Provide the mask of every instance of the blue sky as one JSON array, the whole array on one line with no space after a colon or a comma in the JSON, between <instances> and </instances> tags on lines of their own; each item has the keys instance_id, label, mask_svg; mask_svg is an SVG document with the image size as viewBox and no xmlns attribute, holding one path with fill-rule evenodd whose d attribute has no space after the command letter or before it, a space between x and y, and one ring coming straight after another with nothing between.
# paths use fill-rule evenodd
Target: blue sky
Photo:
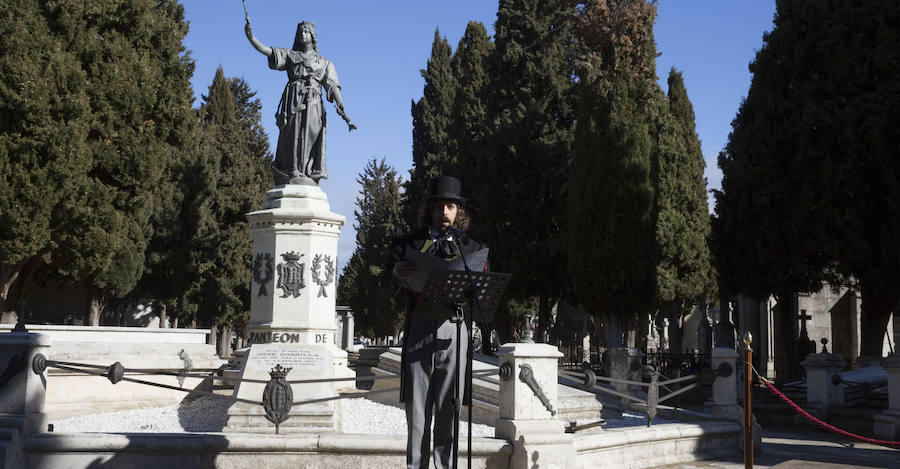
<instances>
[{"instance_id":1,"label":"blue sky","mask_svg":"<svg viewBox=\"0 0 900 469\"><path fill-rule=\"evenodd\" d=\"M290 48L298 21L315 22L320 53L335 63L347 112L359 129L349 133L330 103L326 103L329 121L327 140L327 167L330 178L319 183L328 195L332 210L348 217L339 242L339 261L342 268L354 250L353 209L358 190L355 180L371 157L383 158L405 176L412 165L410 100L421 98L423 83L420 73L429 56L436 27L455 50L469 20L482 22L492 35L498 2L493 0L382 0L337 0L326 2L271 0L246 0L255 35L266 45ZM654 34L658 49L657 70L663 90L671 66L681 71L696 115L697 131L701 139L709 188L719 188L721 177L715 158L727 140L731 122L750 85L748 66L762 43L762 34L772 28L774 0L715 1L685 0L661 0ZM262 103L263 125L268 133L273 151L277 132L273 115L286 79L285 73L269 70L265 57L252 48L243 34L244 14L240 0L183 0L190 29L184 43L197 65L192 82L197 106L206 92L218 66L222 66L226 76L242 76L256 92Z\"/></svg>"}]
</instances>

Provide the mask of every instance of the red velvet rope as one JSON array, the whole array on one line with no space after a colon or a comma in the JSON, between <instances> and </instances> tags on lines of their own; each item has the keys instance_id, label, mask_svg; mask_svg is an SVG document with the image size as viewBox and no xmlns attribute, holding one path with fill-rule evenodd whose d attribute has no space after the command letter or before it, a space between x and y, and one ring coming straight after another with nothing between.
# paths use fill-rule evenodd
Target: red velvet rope
<instances>
[{"instance_id":1,"label":"red velvet rope","mask_svg":"<svg viewBox=\"0 0 900 469\"><path fill-rule=\"evenodd\" d=\"M892 441L880 440L857 435L833 426L817 418L810 414L795 403L789 398L778 390L772 383L760 376L760 379L773 394L789 406L795 411L822 428L849 438L876 445L892 448L900 448L900 441ZM754 369L754 373L758 375Z\"/></svg>"}]
</instances>

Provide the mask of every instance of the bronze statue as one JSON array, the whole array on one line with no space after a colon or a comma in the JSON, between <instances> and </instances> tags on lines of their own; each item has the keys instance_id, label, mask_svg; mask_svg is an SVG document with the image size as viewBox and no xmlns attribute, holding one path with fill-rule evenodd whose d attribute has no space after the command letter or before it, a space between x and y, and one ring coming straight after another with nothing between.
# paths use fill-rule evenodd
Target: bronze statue
<instances>
[{"instance_id":1,"label":"bronze statue","mask_svg":"<svg viewBox=\"0 0 900 469\"><path fill-rule=\"evenodd\" d=\"M270 47L262 44L253 34L248 14L245 29L246 36L255 49L267 56L270 69L287 71L288 79L276 112L276 121L280 133L272 169L276 185L293 184L317 184L319 179L327 178L325 159L326 116L322 94L322 88L328 101L333 102L337 112L346 122L350 131L356 128L346 114L340 91L341 87L333 64L318 53L317 41L314 24L305 21L298 24L292 49Z\"/></svg>"}]
</instances>

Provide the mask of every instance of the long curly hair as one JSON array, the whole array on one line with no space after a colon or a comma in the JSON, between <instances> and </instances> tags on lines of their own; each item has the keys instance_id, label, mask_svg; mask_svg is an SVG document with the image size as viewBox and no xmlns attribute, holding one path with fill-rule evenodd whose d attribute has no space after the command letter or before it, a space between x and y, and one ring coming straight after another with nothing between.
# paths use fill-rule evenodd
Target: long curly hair
<instances>
[{"instance_id":1,"label":"long curly hair","mask_svg":"<svg viewBox=\"0 0 900 469\"><path fill-rule=\"evenodd\" d=\"M431 224L431 214L436 204L445 200L441 199L435 199L426 202L419 211L418 222L418 227L421 229L427 229ZM457 203L457 215L452 226L458 230L465 231L468 229L470 222L470 218L464 207L461 204Z\"/></svg>"}]
</instances>

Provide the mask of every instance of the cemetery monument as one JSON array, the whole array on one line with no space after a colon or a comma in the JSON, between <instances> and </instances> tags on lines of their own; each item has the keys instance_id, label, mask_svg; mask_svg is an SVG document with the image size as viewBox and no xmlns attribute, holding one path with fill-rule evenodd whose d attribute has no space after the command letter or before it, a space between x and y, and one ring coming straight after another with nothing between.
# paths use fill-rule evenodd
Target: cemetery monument
<instances>
[{"instance_id":1,"label":"cemetery monument","mask_svg":"<svg viewBox=\"0 0 900 469\"><path fill-rule=\"evenodd\" d=\"M319 180L327 177L325 162L325 138L326 122L323 96L330 101L351 130L355 129L346 114L334 65L319 54L314 24L305 21L298 24L293 45L290 49L266 46L255 37L247 14L245 32L252 46L267 57L270 69L287 71L288 80L278 106L276 118L280 133L272 169L276 186L269 191L261 210L247 214L253 237L251 299L251 315L246 329L250 345L241 365L240 379L267 380L270 373L286 373L284 380L354 376L347 366L347 353L335 345L335 318L337 242L345 217L331 211L325 193L318 185ZM258 400L262 392L261 384L238 382L233 396L240 400L229 409L226 431L270 431L271 426L259 406L242 403L240 399ZM339 403L334 400L320 403L294 406L290 418L282 425L288 432L335 431L339 420ZM336 396L334 383L292 384L295 401ZM275 372L276 364L284 367Z\"/></svg>"}]
</instances>

